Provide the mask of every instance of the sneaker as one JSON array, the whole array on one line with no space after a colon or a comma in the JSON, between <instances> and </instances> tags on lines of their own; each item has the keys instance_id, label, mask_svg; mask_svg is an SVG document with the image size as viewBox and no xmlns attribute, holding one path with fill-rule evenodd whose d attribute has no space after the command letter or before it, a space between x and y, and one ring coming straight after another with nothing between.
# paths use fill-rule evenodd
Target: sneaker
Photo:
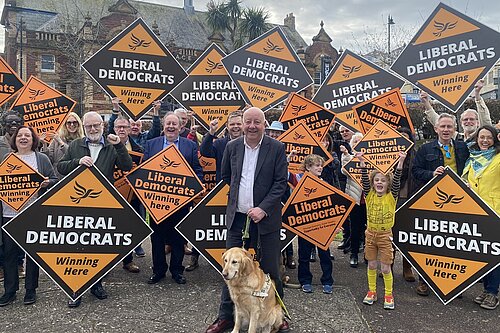
<instances>
[{"instance_id":1,"label":"sneaker","mask_svg":"<svg viewBox=\"0 0 500 333\"><path fill-rule=\"evenodd\" d=\"M377 296L376 292L372 291L368 291L364 299L363 298L363 303L368 305L372 305L373 303L377 301Z\"/></svg>"},{"instance_id":2,"label":"sneaker","mask_svg":"<svg viewBox=\"0 0 500 333\"><path fill-rule=\"evenodd\" d=\"M18 273L19 279L21 279L25 278L25 272L24 267L23 265L19 265L18 268Z\"/></svg>"},{"instance_id":3,"label":"sneaker","mask_svg":"<svg viewBox=\"0 0 500 333\"><path fill-rule=\"evenodd\" d=\"M477 304L481 305L485 299L488 294L486 291L483 291L480 295L474 298L474 302Z\"/></svg>"},{"instance_id":4,"label":"sneaker","mask_svg":"<svg viewBox=\"0 0 500 333\"><path fill-rule=\"evenodd\" d=\"M484 300L480 306L485 309L492 310L496 309L498 307L499 303L498 297L492 294L487 294Z\"/></svg>"},{"instance_id":5,"label":"sneaker","mask_svg":"<svg viewBox=\"0 0 500 333\"><path fill-rule=\"evenodd\" d=\"M389 310L393 310L395 307L394 303L394 299L392 295L385 295L384 298L384 309Z\"/></svg>"},{"instance_id":6,"label":"sneaker","mask_svg":"<svg viewBox=\"0 0 500 333\"><path fill-rule=\"evenodd\" d=\"M140 245L135 249L135 253L137 257L145 257L145 252L141 245Z\"/></svg>"},{"instance_id":7,"label":"sneaker","mask_svg":"<svg viewBox=\"0 0 500 333\"><path fill-rule=\"evenodd\" d=\"M323 293L326 294L332 294L333 290L333 289L332 285L323 285Z\"/></svg>"},{"instance_id":8,"label":"sneaker","mask_svg":"<svg viewBox=\"0 0 500 333\"><path fill-rule=\"evenodd\" d=\"M311 293L313 292L312 285L310 284L304 284L302 287L302 291L305 293Z\"/></svg>"}]
</instances>

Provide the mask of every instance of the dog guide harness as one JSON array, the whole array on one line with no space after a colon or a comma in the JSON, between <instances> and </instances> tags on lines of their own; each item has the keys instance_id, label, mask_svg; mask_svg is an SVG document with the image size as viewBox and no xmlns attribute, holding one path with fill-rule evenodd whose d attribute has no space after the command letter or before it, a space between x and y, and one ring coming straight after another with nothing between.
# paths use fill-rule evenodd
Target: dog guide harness
<instances>
[{"instance_id":1,"label":"dog guide harness","mask_svg":"<svg viewBox=\"0 0 500 333\"><path fill-rule=\"evenodd\" d=\"M276 288L273 284L269 274L266 274L265 282L261 290L255 291L252 292L252 296L261 298L261 302L269 295L269 291L272 286L277 300L281 307L284 313L285 317L291 320L291 317L283 301L277 292ZM246 249L246 245L250 238L249 230L250 226L250 218L247 216L245 227L242 231L243 248ZM260 244L260 238L257 245L259 250Z\"/></svg>"}]
</instances>

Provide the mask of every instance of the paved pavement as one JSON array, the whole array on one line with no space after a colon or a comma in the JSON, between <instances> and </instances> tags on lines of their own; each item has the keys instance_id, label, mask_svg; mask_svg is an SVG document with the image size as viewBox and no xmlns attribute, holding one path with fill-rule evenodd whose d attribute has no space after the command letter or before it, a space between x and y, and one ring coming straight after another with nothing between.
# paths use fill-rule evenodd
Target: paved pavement
<instances>
[{"instance_id":1,"label":"paved pavement","mask_svg":"<svg viewBox=\"0 0 500 333\"><path fill-rule=\"evenodd\" d=\"M49 278L42 274L37 292L38 300L34 305L23 306L24 289L22 288L15 303L0 309L0 332L167 332L172 333L203 332L216 316L223 280L205 260L200 260L200 269L185 274L189 282L185 285L178 285L169 277L154 285L147 285L146 281L150 274L150 256L135 259L142 271L137 274L128 273L118 266L105 278L105 286L110 298L101 301L89 294L84 295L82 305L76 309L67 308L67 298ZM445 307L435 296L421 297L415 294L416 283L403 282L399 257L395 267L395 292L396 310L385 312L380 301L372 306L363 305L361 301L366 292L366 267L362 262L357 270L348 266L348 256L334 249L335 258L334 267L335 288L332 295L321 294L319 262L312 264L315 290L313 294L305 294L297 289L285 289L285 301L293 319L291 325L294 332L433 332L498 332L500 325L500 308L493 311L483 310L471 300L482 290L479 284L464 292L464 298L455 300ZM296 270L289 270L293 282L297 282ZM383 279L378 279L379 293L383 293ZM148 252L149 244L144 245Z\"/></svg>"}]
</instances>

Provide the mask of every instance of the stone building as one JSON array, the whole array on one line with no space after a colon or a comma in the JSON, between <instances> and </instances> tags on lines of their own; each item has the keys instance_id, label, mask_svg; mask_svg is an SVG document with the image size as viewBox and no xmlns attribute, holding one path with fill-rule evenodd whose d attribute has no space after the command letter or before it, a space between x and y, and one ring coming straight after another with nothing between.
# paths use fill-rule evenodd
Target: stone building
<instances>
[{"instance_id":1,"label":"stone building","mask_svg":"<svg viewBox=\"0 0 500 333\"><path fill-rule=\"evenodd\" d=\"M215 42L230 53L233 48L229 37L212 31L206 22L206 13L195 9L192 0L184 0L183 8L130 0L5 0L0 23L6 28L4 57L25 81L32 75L39 78L77 101L76 111L82 113L92 110L108 114L110 106L109 99L98 85L80 68L81 64L138 17L142 17L150 26L185 69L191 65L210 43ZM295 27L295 16L291 13L286 15L284 23L280 26L304 63L311 76L315 81L315 85L303 93L310 99L328 70L338 58L338 52L331 44L332 40L325 31L322 23L318 35L314 37L311 46L306 43ZM164 103L166 108L174 107L172 99L168 98Z\"/></svg>"}]
</instances>

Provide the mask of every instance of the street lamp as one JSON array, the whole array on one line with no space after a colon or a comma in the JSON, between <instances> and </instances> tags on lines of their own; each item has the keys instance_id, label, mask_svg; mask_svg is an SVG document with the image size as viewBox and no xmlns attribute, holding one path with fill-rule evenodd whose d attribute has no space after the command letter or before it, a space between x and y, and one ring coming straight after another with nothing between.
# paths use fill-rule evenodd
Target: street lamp
<instances>
[{"instance_id":1,"label":"street lamp","mask_svg":"<svg viewBox=\"0 0 500 333\"><path fill-rule=\"evenodd\" d=\"M388 18L388 23L387 21L388 29L388 56L389 64L390 66L391 58L391 49L390 45L391 33L390 34L391 29L391 25L394 25L395 23L391 15L389 15Z\"/></svg>"}]
</instances>

